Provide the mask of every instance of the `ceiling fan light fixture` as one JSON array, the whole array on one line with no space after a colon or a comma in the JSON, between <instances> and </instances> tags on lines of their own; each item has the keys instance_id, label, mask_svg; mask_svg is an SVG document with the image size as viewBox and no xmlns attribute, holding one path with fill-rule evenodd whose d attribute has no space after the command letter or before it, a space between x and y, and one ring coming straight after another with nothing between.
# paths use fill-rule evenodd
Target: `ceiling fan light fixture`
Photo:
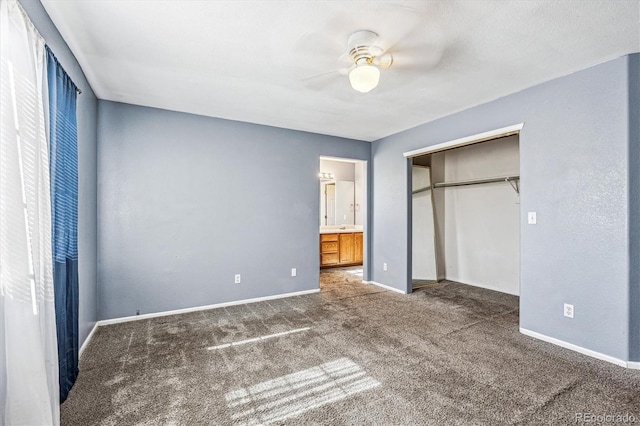
<instances>
[{"instance_id":1,"label":"ceiling fan light fixture","mask_svg":"<svg viewBox=\"0 0 640 426\"><path fill-rule=\"evenodd\" d=\"M359 64L349 72L349 78L352 88L357 91L363 93L367 93L376 87L379 82L380 72L378 68L368 63Z\"/></svg>"}]
</instances>

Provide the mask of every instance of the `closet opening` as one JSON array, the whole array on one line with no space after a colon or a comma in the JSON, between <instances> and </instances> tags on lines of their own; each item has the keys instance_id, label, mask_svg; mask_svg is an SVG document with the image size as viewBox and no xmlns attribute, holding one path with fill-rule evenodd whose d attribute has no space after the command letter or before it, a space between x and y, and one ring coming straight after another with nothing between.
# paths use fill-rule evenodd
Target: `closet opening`
<instances>
[{"instance_id":1,"label":"closet opening","mask_svg":"<svg viewBox=\"0 0 640 426\"><path fill-rule=\"evenodd\" d=\"M520 190L519 135L518 131L460 144L452 143L453 147L441 146L433 151L408 153L409 206L408 283L408 291L449 281L493 290L519 296L520 256Z\"/></svg>"}]
</instances>

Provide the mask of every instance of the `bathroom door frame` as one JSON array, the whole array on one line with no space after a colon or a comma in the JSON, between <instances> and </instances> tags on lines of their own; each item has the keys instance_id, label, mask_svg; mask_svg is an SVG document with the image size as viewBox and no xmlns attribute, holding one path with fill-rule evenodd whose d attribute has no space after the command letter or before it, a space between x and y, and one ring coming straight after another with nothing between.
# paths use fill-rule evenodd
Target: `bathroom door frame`
<instances>
[{"instance_id":1,"label":"bathroom door frame","mask_svg":"<svg viewBox=\"0 0 640 426\"><path fill-rule=\"evenodd\" d=\"M369 161L355 158L329 156L325 155L320 155L318 159L318 173L323 172L320 169L320 161L323 160L343 162L358 164L362 164L363 170L363 185L362 204L361 208L363 212L362 218L363 240L363 282L368 283L370 276L370 237L369 239L370 231L371 216L370 203L370 187L369 182L371 181ZM320 227L320 207L318 204L317 213L317 218L316 222ZM318 178L317 194L320 194L321 183ZM318 272L320 269L319 256L315 256L318 260ZM319 232L318 234L318 243L315 245L319 251ZM319 278L318 280L318 288L320 288ZM318 195L318 203L320 202Z\"/></svg>"}]
</instances>

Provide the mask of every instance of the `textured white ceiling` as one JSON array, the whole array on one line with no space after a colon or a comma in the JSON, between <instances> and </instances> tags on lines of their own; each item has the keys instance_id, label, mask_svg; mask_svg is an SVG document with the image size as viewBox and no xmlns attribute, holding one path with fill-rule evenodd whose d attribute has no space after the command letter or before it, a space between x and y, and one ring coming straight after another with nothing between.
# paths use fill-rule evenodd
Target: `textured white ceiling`
<instances>
[{"instance_id":1,"label":"textured white ceiling","mask_svg":"<svg viewBox=\"0 0 640 426\"><path fill-rule=\"evenodd\" d=\"M97 96L102 99L371 141L625 54L640 51L640 1L523 1L259 1L41 0L45 8L77 58ZM380 85L367 95L351 90L347 76L337 73L314 76L350 65L344 55L349 34L362 28L378 32L381 44L394 54L394 66L381 72Z\"/></svg>"}]
</instances>

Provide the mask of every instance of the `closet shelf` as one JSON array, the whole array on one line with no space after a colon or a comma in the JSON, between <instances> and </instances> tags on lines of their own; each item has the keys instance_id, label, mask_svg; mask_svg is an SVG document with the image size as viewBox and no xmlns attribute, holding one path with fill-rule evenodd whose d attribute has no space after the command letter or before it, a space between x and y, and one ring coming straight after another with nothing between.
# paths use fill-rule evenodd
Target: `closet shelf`
<instances>
[{"instance_id":1,"label":"closet shelf","mask_svg":"<svg viewBox=\"0 0 640 426\"><path fill-rule=\"evenodd\" d=\"M471 185L493 183L506 182L510 184L515 191L519 194L519 183L520 175L514 175L510 176L491 178L464 181L448 182L441 182L433 184L433 188L441 188L450 187Z\"/></svg>"}]
</instances>

